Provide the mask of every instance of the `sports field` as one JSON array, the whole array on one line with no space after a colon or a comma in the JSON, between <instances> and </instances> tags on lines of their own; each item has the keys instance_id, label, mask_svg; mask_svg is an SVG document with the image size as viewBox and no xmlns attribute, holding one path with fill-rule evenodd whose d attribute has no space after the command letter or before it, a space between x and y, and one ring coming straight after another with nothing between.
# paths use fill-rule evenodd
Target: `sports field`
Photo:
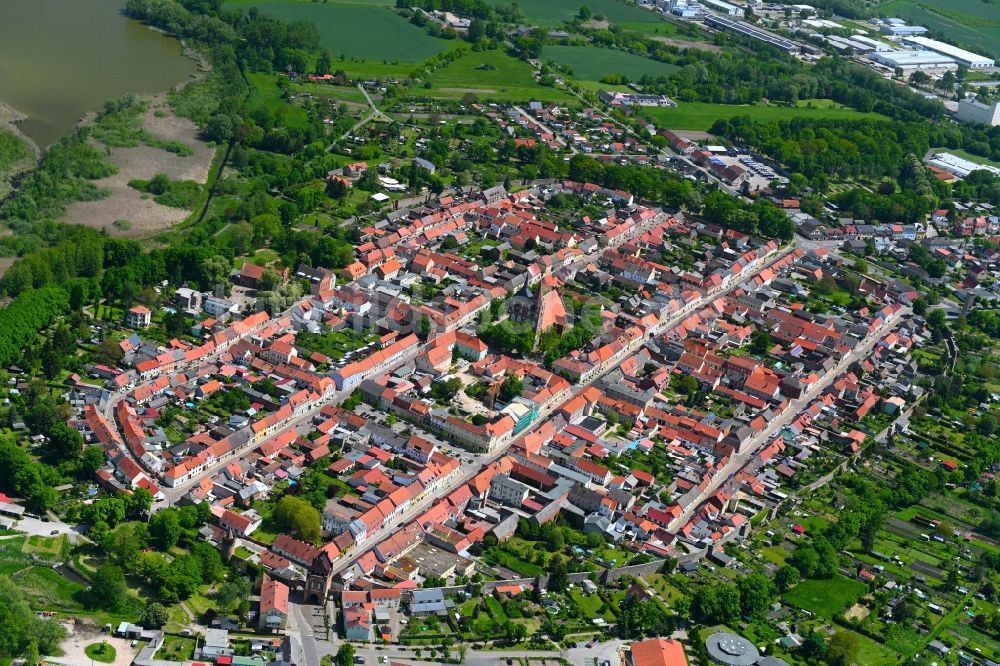
<instances>
[{"instance_id":1,"label":"sports field","mask_svg":"<svg viewBox=\"0 0 1000 666\"><path fill-rule=\"evenodd\" d=\"M333 57L359 58L364 60L415 63L423 61L446 50L448 42L430 36L423 29L413 25L390 9L390 3L382 0L367 0L316 2L305 0L230 0L231 6L243 8L256 7L263 12L285 21L306 21L314 23L320 31L320 46L329 50Z\"/></svg>"},{"instance_id":2,"label":"sports field","mask_svg":"<svg viewBox=\"0 0 1000 666\"><path fill-rule=\"evenodd\" d=\"M679 70L677 66L618 50L589 46L572 46L551 45L543 47L542 60L550 60L570 68L576 78L594 81L598 81L606 75L622 75L636 81L645 75L658 76L667 76Z\"/></svg>"},{"instance_id":3,"label":"sports field","mask_svg":"<svg viewBox=\"0 0 1000 666\"><path fill-rule=\"evenodd\" d=\"M880 15L897 16L906 20L911 24L922 25L934 31L941 32L963 48L986 55L995 56L1000 55L1000 7L977 0L893 0L878 7Z\"/></svg>"},{"instance_id":4,"label":"sports field","mask_svg":"<svg viewBox=\"0 0 1000 666\"><path fill-rule=\"evenodd\" d=\"M530 23L541 26L555 26L576 16L582 5L586 5L592 12L594 18L601 17L612 22L625 21L649 21L653 13L626 4L620 0L557 0L519 0L518 4L523 14ZM487 0L491 5L510 4L510 0Z\"/></svg>"},{"instance_id":5,"label":"sports field","mask_svg":"<svg viewBox=\"0 0 1000 666\"><path fill-rule=\"evenodd\" d=\"M819 99L802 101L796 107L769 105L730 105L694 102L680 102L677 108L644 108L641 113L659 127L666 129L697 130L706 131L719 119L740 116L749 116L755 120L764 121L788 120L796 117L817 118L853 119L870 118L885 118L879 113L861 112L839 105L832 101ZM810 102L814 108L809 108Z\"/></svg>"},{"instance_id":6,"label":"sports field","mask_svg":"<svg viewBox=\"0 0 1000 666\"><path fill-rule=\"evenodd\" d=\"M519 102L532 100L547 101L567 101L572 98L569 94L557 88L539 85L534 79L534 70L529 64L498 51L472 52L436 71L431 77L432 89L426 94L441 98L459 98L470 92L483 100L490 99Z\"/></svg>"}]
</instances>

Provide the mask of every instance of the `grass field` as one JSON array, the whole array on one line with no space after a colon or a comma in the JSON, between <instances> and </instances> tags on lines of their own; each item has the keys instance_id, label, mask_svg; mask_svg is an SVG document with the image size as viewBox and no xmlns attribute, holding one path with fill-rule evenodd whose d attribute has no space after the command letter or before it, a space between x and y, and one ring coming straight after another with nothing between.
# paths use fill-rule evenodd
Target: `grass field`
<instances>
[{"instance_id":1,"label":"grass field","mask_svg":"<svg viewBox=\"0 0 1000 666\"><path fill-rule=\"evenodd\" d=\"M316 97L320 97L367 105L364 95L359 89L351 86L338 86L323 84L295 83L291 85L291 89L295 94L304 93L308 93Z\"/></svg>"},{"instance_id":2,"label":"grass field","mask_svg":"<svg viewBox=\"0 0 1000 666\"><path fill-rule=\"evenodd\" d=\"M717 119L746 115L758 121L770 121L789 120L796 117L845 119L850 118L885 118L881 114L859 111L838 105L830 100L807 100L794 107L770 105L730 105L694 102L682 102L675 108L647 108L642 110L643 114L660 128L707 131ZM809 108L810 103L816 108Z\"/></svg>"},{"instance_id":3,"label":"grass field","mask_svg":"<svg viewBox=\"0 0 1000 666\"><path fill-rule=\"evenodd\" d=\"M879 12L891 16L897 16L913 24L922 25L934 31L942 33L962 46L973 51L994 55L1000 53L1000 12L994 5L975 0L895 0L879 6Z\"/></svg>"},{"instance_id":4,"label":"grass field","mask_svg":"<svg viewBox=\"0 0 1000 666\"><path fill-rule=\"evenodd\" d=\"M554 26L571 19L576 15L583 4L590 8L595 18L601 17L613 22L625 21L640 22L650 20L651 12L627 5L619 0L589 0L585 2L578 0L519 0L518 4L522 12L531 24L543 26ZM510 4L509 0L487 0L491 5Z\"/></svg>"},{"instance_id":5,"label":"grass field","mask_svg":"<svg viewBox=\"0 0 1000 666\"><path fill-rule=\"evenodd\" d=\"M595 618L602 618L609 622L614 622L616 617L610 608L606 608L604 600L596 594L586 595L579 588L575 588L570 592L570 596L583 615L588 621ZM605 608L603 612L601 608Z\"/></svg>"},{"instance_id":6,"label":"grass field","mask_svg":"<svg viewBox=\"0 0 1000 666\"><path fill-rule=\"evenodd\" d=\"M52 561L59 561L66 541L65 535L61 535L56 537L31 536L27 537L22 548L23 553L36 556L42 559Z\"/></svg>"},{"instance_id":7,"label":"grass field","mask_svg":"<svg viewBox=\"0 0 1000 666\"><path fill-rule=\"evenodd\" d=\"M196 644L194 639L175 636L166 636L162 647L158 652L157 657L162 659L179 661L191 659L193 655Z\"/></svg>"},{"instance_id":8,"label":"grass field","mask_svg":"<svg viewBox=\"0 0 1000 666\"><path fill-rule=\"evenodd\" d=\"M849 579L836 573L832 579L814 579L801 582L784 595L784 602L790 605L805 609L823 617L830 618L842 612L866 592L867 588L863 583Z\"/></svg>"},{"instance_id":9,"label":"grass field","mask_svg":"<svg viewBox=\"0 0 1000 666\"><path fill-rule=\"evenodd\" d=\"M431 76L432 89L426 94L441 98L459 98L470 92L483 100L493 99L512 102L520 102L534 100L564 102L572 99L569 94L559 89L540 85L534 79L534 71L530 65L499 51L485 51L466 55L438 70Z\"/></svg>"},{"instance_id":10,"label":"grass field","mask_svg":"<svg viewBox=\"0 0 1000 666\"><path fill-rule=\"evenodd\" d=\"M673 37L681 34L677 24L669 21L653 19L644 21L621 21L616 23L619 27L652 36L660 35L658 36ZM685 38L689 39L685 34Z\"/></svg>"},{"instance_id":11,"label":"grass field","mask_svg":"<svg viewBox=\"0 0 1000 666\"><path fill-rule=\"evenodd\" d=\"M763 548L759 551L767 561L780 566L787 560L790 554L790 552L779 546L774 546L772 547Z\"/></svg>"},{"instance_id":12,"label":"grass field","mask_svg":"<svg viewBox=\"0 0 1000 666\"><path fill-rule=\"evenodd\" d=\"M55 571L47 567L33 566L19 572L12 578L24 594L33 607L45 610L57 610L76 611L81 609L80 596L84 589L82 585L68 580Z\"/></svg>"},{"instance_id":13,"label":"grass field","mask_svg":"<svg viewBox=\"0 0 1000 666\"><path fill-rule=\"evenodd\" d=\"M551 45L543 47L542 58L569 67L577 78L594 81L599 81L603 76L618 74L636 81L645 75L658 76L667 76L679 70L677 66L617 50L588 46L571 46Z\"/></svg>"},{"instance_id":14,"label":"grass field","mask_svg":"<svg viewBox=\"0 0 1000 666\"><path fill-rule=\"evenodd\" d=\"M375 61L397 61L409 63L420 62L449 48L446 42L430 36L423 29L413 25L390 9L391 2L369 0L335 1L321 3L302 0L256 0L249 2L229 0L232 5L245 8L256 7L265 13L285 21L310 21L318 27L320 34L320 45L328 50L336 58L343 56Z\"/></svg>"},{"instance_id":15,"label":"grass field","mask_svg":"<svg viewBox=\"0 0 1000 666\"><path fill-rule=\"evenodd\" d=\"M856 634L859 640L859 648L857 656L856 663L876 666L890 664L896 664L900 659L898 655L889 649L864 635Z\"/></svg>"},{"instance_id":16,"label":"grass field","mask_svg":"<svg viewBox=\"0 0 1000 666\"><path fill-rule=\"evenodd\" d=\"M485 602L491 616L498 622L503 623L509 621L499 601L494 596L486 597Z\"/></svg>"},{"instance_id":17,"label":"grass field","mask_svg":"<svg viewBox=\"0 0 1000 666\"><path fill-rule=\"evenodd\" d=\"M305 110L298 106L287 102L281 97L281 93L276 84L278 76L274 74L262 73L249 73L248 78L253 86L248 104L250 108L261 107L265 108L277 118L279 125L286 127L304 128L309 121Z\"/></svg>"},{"instance_id":18,"label":"grass field","mask_svg":"<svg viewBox=\"0 0 1000 666\"><path fill-rule=\"evenodd\" d=\"M494 547L486 551L485 555L485 559L495 564L509 569L523 576L529 577L536 576L542 573L542 568L532 563L525 561L509 552Z\"/></svg>"}]
</instances>

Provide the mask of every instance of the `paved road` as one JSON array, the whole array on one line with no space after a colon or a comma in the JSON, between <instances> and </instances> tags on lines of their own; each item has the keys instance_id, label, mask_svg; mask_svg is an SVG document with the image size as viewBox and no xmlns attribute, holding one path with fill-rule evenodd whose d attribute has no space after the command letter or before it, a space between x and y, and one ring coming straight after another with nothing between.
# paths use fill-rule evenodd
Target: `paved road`
<instances>
[{"instance_id":1,"label":"paved road","mask_svg":"<svg viewBox=\"0 0 1000 666\"><path fill-rule=\"evenodd\" d=\"M318 666L320 662L320 651L309 617L314 607L290 603L287 633L291 639L291 662L300 666Z\"/></svg>"},{"instance_id":2,"label":"paved road","mask_svg":"<svg viewBox=\"0 0 1000 666\"><path fill-rule=\"evenodd\" d=\"M900 319L910 314L910 308L904 307L890 318L875 332L869 335L853 350L842 358L840 362L826 373L799 398L791 401L784 411L762 431L750 439L741 452L734 454L723 468L717 471L709 484L698 496L668 527L669 532L676 532L688 522L703 502L707 500L769 442L771 438L801 413L803 409L852 364L862 358L867 357L874 345L896 326Z\"/></svg>"}]
</instances>

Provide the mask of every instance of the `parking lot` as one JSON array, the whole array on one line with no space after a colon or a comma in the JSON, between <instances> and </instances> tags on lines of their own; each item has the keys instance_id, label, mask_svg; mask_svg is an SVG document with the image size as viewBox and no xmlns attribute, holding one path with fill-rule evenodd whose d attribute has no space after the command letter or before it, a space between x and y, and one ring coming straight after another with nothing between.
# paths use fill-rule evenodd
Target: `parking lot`
<instances>
[{"instance_id":1,"label":"parking lot","mask_svg":"<svg viewBox=\"0 0 1000 666\"><path fill-rule=\"evenodd\" d=\"M744 169L749 176L748 183L751 192L768 188L771 181L776 180L781 181L785 180L769 166L751 155L745 154L734 155L716 154L712 158L720 160L727 166L737 165Z\"/></svg>"}]
</instances>

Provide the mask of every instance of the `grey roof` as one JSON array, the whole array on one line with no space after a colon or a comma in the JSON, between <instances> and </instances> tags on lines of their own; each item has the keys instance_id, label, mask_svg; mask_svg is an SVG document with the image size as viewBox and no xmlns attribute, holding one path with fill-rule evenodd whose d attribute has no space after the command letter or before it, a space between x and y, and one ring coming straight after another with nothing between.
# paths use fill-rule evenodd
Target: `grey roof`
<instances>
[{"instance_id":1,"label":"grey roof","mask_svg":"<svg viewBox=\"0 0 1000 666\"><path fill-rule=\"evenodd\" d=\"M787 662L782 659L772 656L768 656L763 658L757 662L756 666L789 666L788 662Z\"/></svg>"},{"instance_id":2,"label":"grey roof","mask_svg":"<svg viewBox=\"0 0 1000 666\"><path fill-rule=\"evenodd\" d=\"M750 666L756 663L760 657L759 651L753 643L739 635L722 632L710 635L706 642L706 648L712 658L719 663L734 666Z\"/></svg>"}]
</instances>

